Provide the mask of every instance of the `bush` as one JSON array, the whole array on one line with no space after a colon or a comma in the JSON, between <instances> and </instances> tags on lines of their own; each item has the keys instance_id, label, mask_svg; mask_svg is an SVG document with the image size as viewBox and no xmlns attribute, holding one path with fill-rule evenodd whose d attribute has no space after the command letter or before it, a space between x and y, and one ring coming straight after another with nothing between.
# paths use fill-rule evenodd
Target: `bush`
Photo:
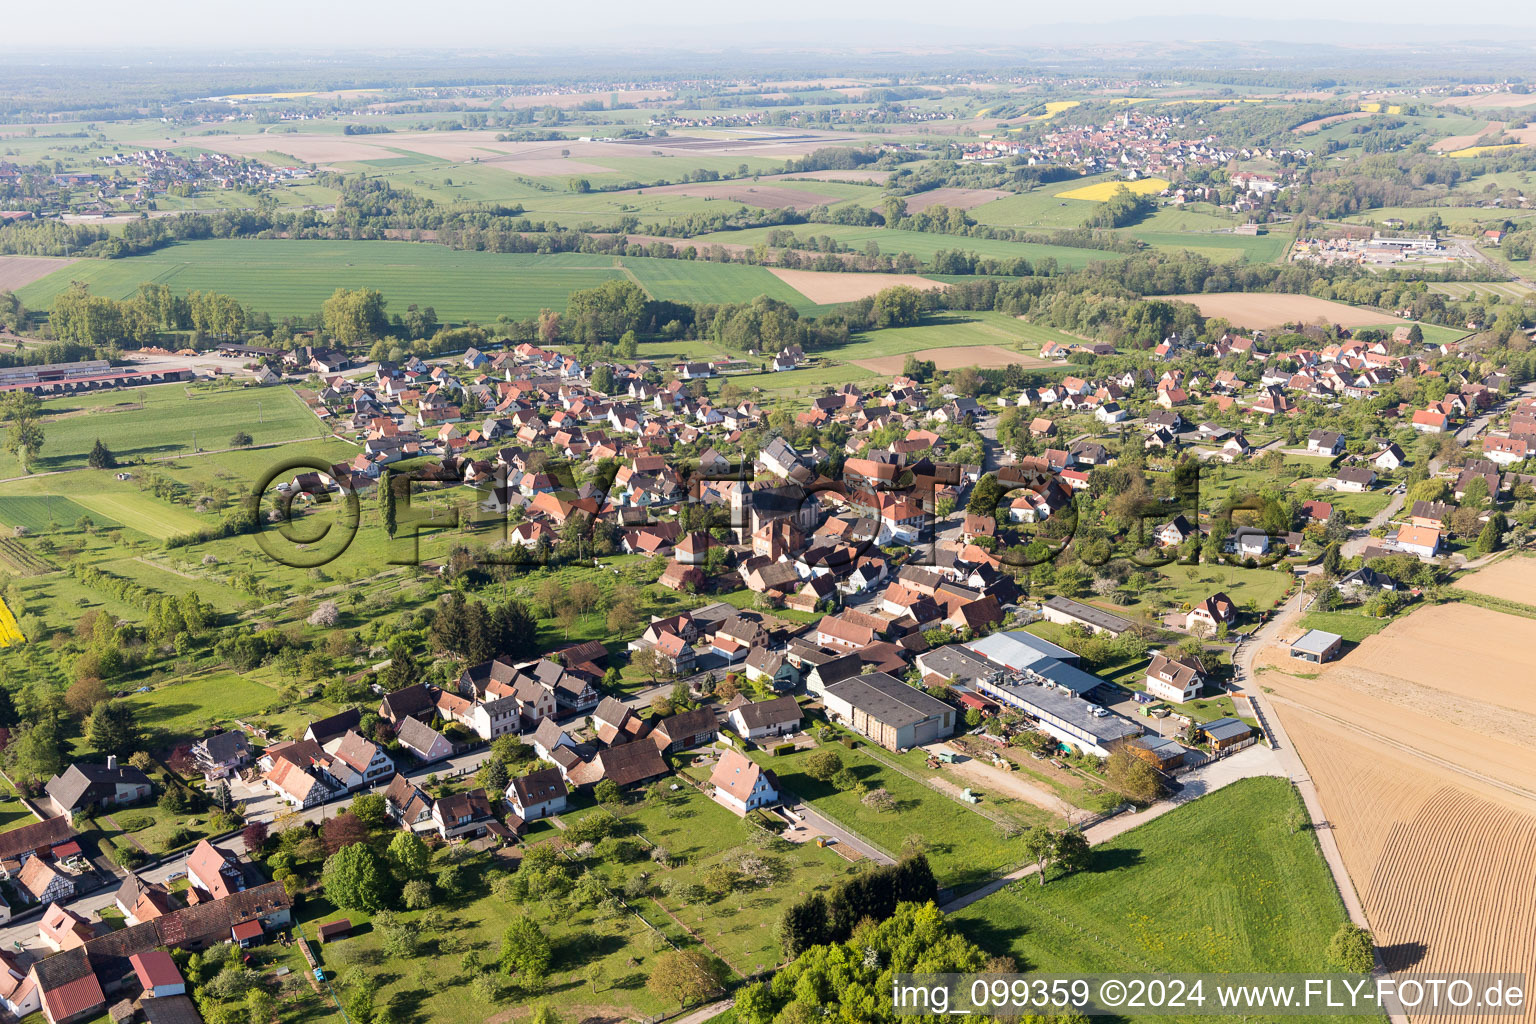
<instances>
[{"instance_id":1,"label":"bush","mask_svg":"<svg viewBox=\"0 0 1536 1024\"><path fill-rule=\"evenodd\" d=\"M131 870L143 863L146 858L142 852L130 846L120 846L113 849L111 856L113 861L120 866Z\"/></svg>"},{"instance_id":2,"label":"bush","mask_svg":"<svg viewBox=\"0 0 1536 1024\"><path fill-rule=\"evenodd\" d=\"M772 756L782 756L794 753L796 746L794 743L784 743L773 747L771 751Z\"/></svg>"},{"instance_id":3,"label":"bush","mask_svg":"<svg viewBox=\"0 0 1536 1024\"><path fill-rule=\"evenodd\" d=\"M1374 967L1374 950L1371 932L1345 921L1339 927L1329 942L1328 958L1339 970L1363 974L1370 973Z\"/></svg>"},{"instance_id":4,"label":"bush","mask_svg":"<svg viewBox=\"0 0 1536 1024\"><path fill-rule=\"evenodd\" d=\"M422 910L432 906L433 896L431 883L420 878L406 883L402 890L402 897L404 905L408 910Z\"/></svg>"}]
</instances>

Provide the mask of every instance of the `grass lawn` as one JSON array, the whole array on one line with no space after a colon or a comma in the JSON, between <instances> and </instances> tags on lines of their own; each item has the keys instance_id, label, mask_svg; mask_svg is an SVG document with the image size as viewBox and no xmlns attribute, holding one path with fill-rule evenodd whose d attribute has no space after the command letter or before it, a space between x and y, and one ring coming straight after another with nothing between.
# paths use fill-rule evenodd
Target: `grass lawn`
<instances>
[{"instance_id":1,"label":"grass lawn","mask_svg":"<svg viewBox=\"0 0 1536 1024\"><path fill-rule=\"evenodd\" d=\"M1254 236L1204 232L1172 232L1132 227L1123 232L1164 252L1192 251L1218 262L1245 261L1252 263L1268 263L1279 259L1291 239L1289 233L1273 232Z\"/></svg>"},{"instance_id":2,"label":"grass lawn","mask_svg":"<svg viewBox=\"0 0 1536 1024\"><path fill-rule=\"evenodd\" d=\"M893 856L899 856L906 838L915 834L926 842L926 853L940 884L961 891L973 888L1025 859L1017 841L1007 838L998 825L958 801L885 766L861 751L836 744L831 746L857 778L871 788L886 788L898 803L896 812L879 812L863 806L860 797L809 777L803 769L809 750L776 758L758 751L753 757L776 772L785 787L837 822Z\"/></svg>"},{"instance_id":3,"label":"grass lawn","mask_svg":"<svg viewBox=\"0 0 1536 1024\"><path fill-rule=\"evenodd\" d=\"M1384 629L1393 622L1393 618L1373 618L1357 612L1333 612L1313 611L1303 616L1300 625L1306 629L1315 629L1340 635L1346 642L1356 643Z\"/></svg>"},{"instance_id":4,"label":"grass lawn","mask_svg":"<svg viewBox=\"0 0 1536 1024\"><path fill-rule=\"evenodd\" d=\"M1032 325L1007 314L986 311L973 313L950 313L930 316L920 325L863 332L847 345L835 351L836 358L845 360L868 359L891 355L920 354L933 349L963 346L995 345L1037 355L1041 344L1048 339L1063 343L1079 343L1079 339L1053 329Z\"/></svg>"},{"instance_id":5,"label":"grass lawn","mask_svg":"<svg viewBox=\"0 0 1536 1024\"><path fill-rule=\"evenodd\" d=\"M136 712L137 721L144 727L163 731L168 738L196 737L214 725L233 726L234 719L284 725L281 736L291 738L300 724L310 718L321 717L341 710L319 702L312 702L299 709L286 705L275 685L267 685L232 671L221 671L205 675L160 683L148 693L136 693L126 699Z\"/></svg>"},{"instance_id":6,"label":"grass lawn","mask_svg":"<svg viewBox=\"0 0 1536 1024\"><path fill-rule=\"evenodd\" d=\"M1330 937L1347 916L1311 830L1290 831L1284 819L1302 803L1286 779L1258 778L1239 781L1095 848L1091 870L1040 884L1027 878L954 914L959 929L990 952L1015 956L1021 970L1045 972L1157 972L1320 971L1327 968L1325 952Z\"/></svg>"},{"instance_id":7,"label":"grass lawn","mask_svg":"<svg viewBox=\"0 0 1536 1024\"><path fill-rule=\"evenodd\" d=\"M784 959L774 929L786 905L806 893L827 888L857 869L833 851L810 844L796 845L772 838L681 780L665 805L650 799L626 805L620 812L624 820L650 843L664 848L677 863L672 868L653 869L658 881L670 879L672 884L701 883L709 869L722 863L737 868L744 858L757 858L766 865L765 883L722 897L691 903L660 891L653 900L639 902L639 909L651 922L681 924L692 937L708 945L743 976L774 966ZM604 869L613 885L633 871L612 864ZM698 773L706 779L712 764L699 766ZM607 814L607 810L596 808L584 813Z\"/></svg>"},{"instance_id":8,"label":"grass lawn","mask_svg":"<svg viewBox=\"0 0 1536 1024\"><path fill-rule=\"evenodd\" d=\"M193 844L201 839L215 834L210 812L187 813L170 813L162 811L153 801L145 804L104 813L90 820L82 831L97 833L100 846L105 853L107 847L133 848L154 857ZM181 837L184 841L173 846L171 841L174 834L183 827L189 835Z\"/></svg>"},{"instance_id":9,"label":"grass lawn","mask_svg":"<svg viewBox=\"0 0 1536 1024\"><path fill-rule=\"evenodd\" d=\"M26 825L35 823L38 819L22 805L14 789L4 779L0 777L0 834Z\"/></svg>"},{"instance_id":10,"label":"grass lawn","mask_svg":"<svg viewBox=\"0 0 1536 1024\"><path fill-rule=\"evenodd\" d=\"M436 922L424 927L419 955L403 961L387 956L366 912L336 909L316 891L296 908L295 923L313 942L318 925L344 916L354 924L352 934L334 945L317 946L326 975L339 992L358 977L371 976L379 983L378 1004L408 1008L408 1018L423 1024L449 1024L496 1019L505 1012L526 1009L527 1000L513 991L499 1002L482 999L460 962L463 954L473 950L493 970L505 930L515 915L528 914L550 940L555 952L546 986L536 1001L547 1003L565 1019L654 1017L677 1005L665 1003L646 988L646 980L656 958L668 947L664 939L629 912L594 909L574 911L563 902L522 907L506 904L490 892L490 858L478 854L462 861L470 888L452 902L441 900L432 910L398 912L402 920ZM588 970L598 971L595 987L588 979Z\"/></svg>"},{"instance_id":11,"label":"grass lawn","mask_svg":"<svg viewBox=\"0 0 1536 1024\"><path fill-rule=\"evenodd\" d=\"M247 431L259 445L328 433L293 391L285 387L251 388L215 387L169 384L44 402L39 422L45 433L45 446L31 467L34 472L85 468L88 454L99 437L124 466L137 459L191 453L194 441L200 449L225 448L236 431ZM0 476L18 476L22 469L13 455L0 453Z\"/></svg>"}]
</instances>

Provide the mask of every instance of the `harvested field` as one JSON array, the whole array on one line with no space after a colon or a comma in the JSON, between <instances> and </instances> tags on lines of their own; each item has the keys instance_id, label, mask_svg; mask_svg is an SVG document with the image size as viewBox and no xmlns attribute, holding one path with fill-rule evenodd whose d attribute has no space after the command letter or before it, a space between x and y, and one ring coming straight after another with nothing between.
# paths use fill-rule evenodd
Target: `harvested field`
<instances>
[{"instance_id":1,"label":"harvested field","mask_svg":"<svg viewBox=\"0 0 1536 1024\"><path fill-rule=\"evenodd\" d=\"M1472 146L1480 139L1499 132L1505 127L1505 122L1499 121L1489 121L1485 127L1476 134L1457 135L1444 138L1430 145L1430 150L1444 152L1463 149Z\"/></svg>"},{"instance_id":2,"label":"harvested field","mask_svg":"<svg viewBox=\"0 0 1536 1024\"><path fill-rule=\"evenodd\" d=\"M1225 318L1235 327L1253 330L1271 330L1289 323L1311 323L1318 320L1351 328L1381 324L1385 322L1407 322L1382 312L1299 294L1247 293L1220 293L1173 295L1169 299L1191 303L1197 307L1203 316Z\"/></svg>"},{"instance_id":3,"label":"harvested field","mask_svg":"<svg viewBox=\"0 0 1536 1024\"><path fill-rule=\"evenodd\" d=\"M1386 742L1363 737L1344 725L1287 705L1280 714L1317 787L1324 812L1364 908L1388 969L1420 972L1509 970L1536 957L1536 935L1528 926L1529 907L1536 901L1536 804L1512 802L1465 785ZM1413 1024L1439 1019L1414 1014Z\"/></svg>"},{"instance_id":4,"label":"harvested field","mask_svg":"<svg viewBox=\"0 0 1536 1024\"><path fill-rule=\"evenodd\" d=\"M883 183L892 173L888 170L869 168L855 168L857 169L835 170L831 169L796 173L783 176L787 180L803 179L842 182Z\"/></svg>"},{"instance_id":5,"label":"harvested field","mask_svg":"<svg viewBox=\"0 0 1536 1024\"><path fill-rule=\"evenodd\" d=\"M1536 94L1518 94L1502 93L1487 93L1474 96L1452 97L1437 102L1435 106L1452 106L1476 109L1489 108L1519 107L1536 105Z\"/></svg>"},{"instance_id":6,"label":"harvested field","mask_svg":"<svg viewBox=\"0 0 1536 1024\"><path fill-rule=\"evenodd\" d=\"M938 370L950 370L966 367L976 367L980 369L996 369L1015 364L1027 367L1050 366L1051 362L993 345L938 348L921 354L934 362ZM852 360L853 364L883 375L894 375L903 372L906 355L893 355L873 358Z\"/></svg>"},{"instance_id":7,"label":"harvested field","mask_svg":"<svg viewBox=\"0 0 1536 1024\"><path fill-rule=\"evenodd\" d=\"M624 194L665 195L684 195L699 198L724 199L763 209L808 208L819 205L830 205L841 201L841 197L796 188L743 181L728 182L692 183L651 187Z\"/></svg>"},{"instance_id":8,"label":"harvested field","mask_svg":"<svg viewBox=\"0 0 1536 1024\"><path fill-rule=\"evenodd\" d=\"M1490 596L1536 606L1536 557L1525 555L1515 555L1456 580L1455 587Z\"/></svg>"},{"instance_id":9,"label":"harvested field","mask_svg":"<svg viewBox=\"0 0 1536 1024\"><path fill-rule=\"evenodd\" d=\"M1318 131L1337 123L1363 118L1370 117L1372 113L1365 111L1353 111L1346 113L1338 114L1316 119L1294 127L1291 131L1296 134L1307 134Z\"/></svg>"},{"instance_id":10,"label":"harvested field","mask_svg":"<svg viewBox=\"0 0 1536 1024\"><path fill-rule=\"evenodd\" d=\"M1005 198L1015 194L1005 190L989 189L939 188L904 197L908 213L916 213L940 205L954 209L969 210L986 203Z\"/></svg>"},{"instance_id":11,"label":"harvested field","mask_svg":"<svg viewBox=\"0 0 1536 1024\"><path fill-rule=\"evenodd\" d=\"M24 256L0 256L0 291L14 291L57 270L75 261L74 259Z\"/></svg>"},{"instance_id":12,"label":"harvested field","mask_svg":"<svg viewBox=\"0 0 1536 1024\"><path fill-rule=\"evenodd\" d=\"M875 294L884 289L897 286L907 286L922 290L947 289L949 285L916 275L814 271L770 268L772 274L814 302L821 304L829 304L854 301Z\"/></svg>"},{"instance_id":13,"label":"harvested field","mask_svg":"<svg viewBox=\"0 0 1536 1024\"><path fill-rule=\"evenodd\" d=\"M1398 970L1505 970L1536 955L1536 936L1526 924L1536 895L1536 719L1536 694L1528 684L1536 664L1536 622L1468 605L1426 607L1396 622L1311 679L1291 674L1302 670L1282 653L1267 651L1258 681L1271 693L1278 715L1306 765L1388 965Z\"/></svg>"}]
</instances>

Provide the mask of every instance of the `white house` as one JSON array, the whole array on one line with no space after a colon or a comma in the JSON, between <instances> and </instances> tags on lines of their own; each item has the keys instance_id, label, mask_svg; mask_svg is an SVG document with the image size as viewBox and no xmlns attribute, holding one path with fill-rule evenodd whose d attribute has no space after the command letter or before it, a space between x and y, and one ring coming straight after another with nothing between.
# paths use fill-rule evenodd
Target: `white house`
<instances>
[{"instance_id":1,"label":"white house","mask_svg":"<svg viewBox=\"0 0 1536 1024\"><path fill-rule=\"evenodd\" d=\"M709 780L715 800L739 815L745 816L750 811L776 803L779 799L777 781L772 772L762 768L743 754L733 749L728 749L722 755Z\"/></svg>"},{"instance_id":2,"label":"white house","mask_svg":"<svg viewBox=\"0 0 1536 1024\"><path fill-rule=\"evenodd\" d=\"M754 740L768 736L784 736L798 731L802 720L802 711L793 696L782 696L766 701L746 704L732 710L727 717L733 730L743 737Z\"/></svg>"},{"instance_id":3,"label":"white house","mask_svg":"<svg viewBox=\"0 0 1536 1024\"><path fill-rule=\"evenodd\" d=\"M567 807L568 788L558 769L550 768L537 771L511 780L504 794L508 804L516 814L526 822L563 812Z\"/></svg>"}]
</instances>

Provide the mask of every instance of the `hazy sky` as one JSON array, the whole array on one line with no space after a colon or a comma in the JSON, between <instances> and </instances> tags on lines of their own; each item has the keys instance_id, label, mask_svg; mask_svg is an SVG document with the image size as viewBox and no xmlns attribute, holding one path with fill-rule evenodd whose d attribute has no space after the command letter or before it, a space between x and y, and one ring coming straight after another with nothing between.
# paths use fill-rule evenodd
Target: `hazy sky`
<instances>
[{"instance_id":1,"label":"hazy sky","mask_svg":"<svg viewBox=\"0 0 1536 1024\"><path fill-rule=\"evenodd\" d=\"M564 3L532 3L503 0L143 0L77 0L41 3L9 0L2 17L11 58L21 57L27 50L145 46L204 47L227 53L258 46L303 48L455 46L540 49L583 41L604 47L666 39L737 47L795 38L821 46L970 41L1003 45L1028 41L1031 27L1064 23L1102 23L1151 14L1145 0L1100 0L1078 4L1029 0L972 0L960 5L907 0L778 0L770 4L732 0L582 0ZM1508 25L1536 29L1536 4L1528 0L1398 0L1387 7L1362 0L1291 0L1277 7L1240 7L1218 0L1193 0L1177 7L1180 18L1249 15L1294 24L1298 19L1468 25ZM833 25L846 30L820 36L815 29Z\"/></svg>"}]
</instances>

